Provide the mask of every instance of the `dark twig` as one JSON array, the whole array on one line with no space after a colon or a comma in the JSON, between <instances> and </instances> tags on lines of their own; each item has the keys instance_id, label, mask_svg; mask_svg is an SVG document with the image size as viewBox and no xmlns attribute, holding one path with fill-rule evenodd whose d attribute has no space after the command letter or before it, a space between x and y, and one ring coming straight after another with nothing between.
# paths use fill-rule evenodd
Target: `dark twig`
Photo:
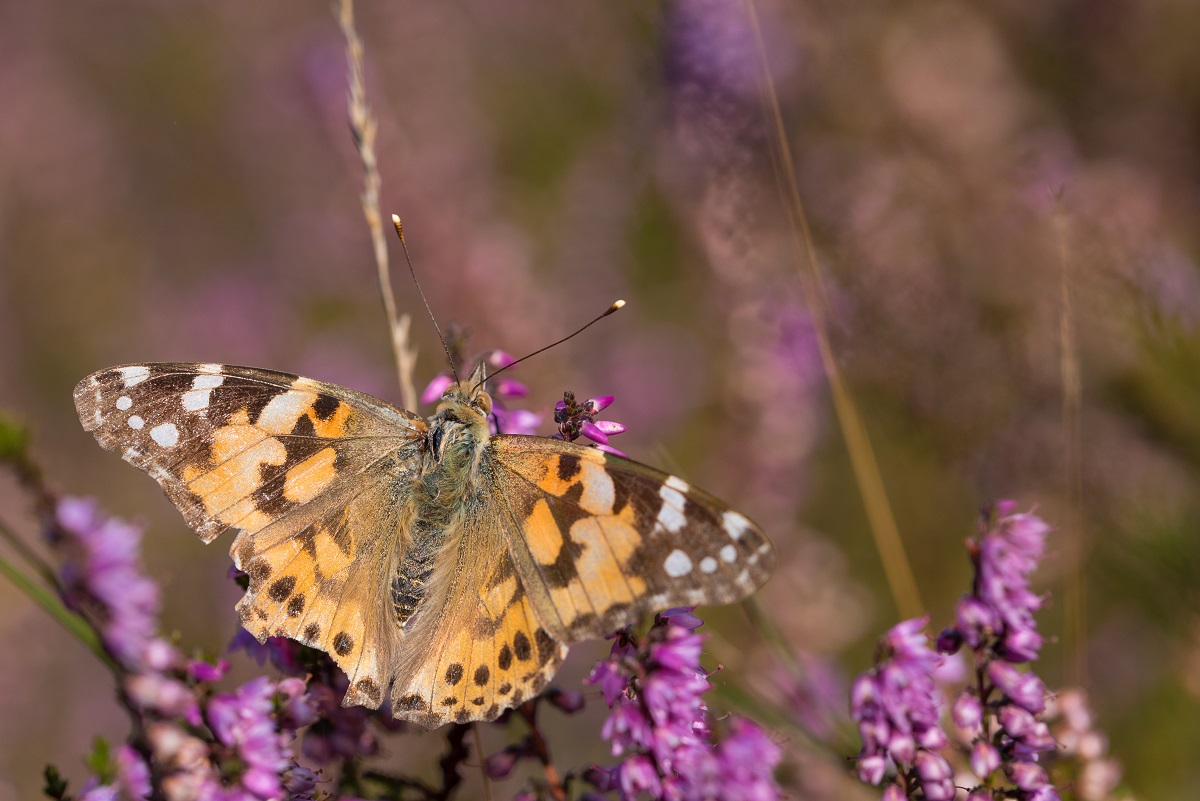
<instances>
[{"instance_id":1,"label":"dark twig","mask_svg":"<svg viewBox=\"0 0 1200 801\"><path fill-rule=\"evenodd\" d=\"M545 773L549 792L556 801L566 801L566 791L551 760L548 745L536 723L537 709L537 698L524 703L517 708L518 713L525 719L530 729L531 742L534 753L542 765Z\"/></svg>"}]
</instances>

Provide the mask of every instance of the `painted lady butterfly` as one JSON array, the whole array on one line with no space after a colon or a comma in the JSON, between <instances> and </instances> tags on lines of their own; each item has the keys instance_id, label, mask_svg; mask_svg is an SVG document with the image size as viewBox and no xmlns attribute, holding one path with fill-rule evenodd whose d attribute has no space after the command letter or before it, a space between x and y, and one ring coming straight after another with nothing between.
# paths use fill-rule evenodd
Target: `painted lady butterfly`
<instances>
[{"instance_id":1,"label":"painted lady butterfly","mask_svg":"<svg viewBox=\"0 0 1200 801\"><path fill-rule=\"evenodd\" d=\"M744 598L765 582L775 557L762 531L747 518L681 479L614 455L561 440L489 433L490 394L477 386L483 373L449 387L428 420L357 391L284 373L218 364L144 364L111 368L86 377L73 392L80 420L102 445L153 476L206 543L228 528L239 529L230 554L251 581L237 608L242 624L257 637L286 636L328 653L351 680L343 704L378 707L390 690L394 715L430 728L452 721L488 720L538 693L557 670L570 643L605 636L647 612L673 606L728 603Z\"/></svg>"}]
</instances>

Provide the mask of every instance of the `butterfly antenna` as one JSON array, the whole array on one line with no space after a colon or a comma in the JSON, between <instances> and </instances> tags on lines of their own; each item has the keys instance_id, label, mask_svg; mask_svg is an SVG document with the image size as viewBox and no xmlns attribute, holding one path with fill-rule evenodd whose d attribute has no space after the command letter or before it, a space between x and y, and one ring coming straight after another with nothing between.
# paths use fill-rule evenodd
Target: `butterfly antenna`
<instances>
[{"instance_id":1,"label":"butterfly antenna","mask_svg":"<svg viewBox=\"0 0 1200 801\"><path fill-rule=\"evenodd\" d=\"M604 312L572 333L562 338L520 358L501 368L494 373L478 382L472 389L472 394L484 381L492 379L501 373L532 357L569 340L601 320L622 308L626 302L619 298L611 304Z\"/></svg>"},{"instance_id":2,"label":"butterfly antenna","mask_svg":"<svg viewBox=\"0 0 1200 801\"><path fill-rule=\"evenodd\" d=\"M450 349L425 296L416 275L403 231L401 220L397 214L392 214L392 221L402 246L406 261L412 278L445 352L452 373L456 383L460 382L452 354Z\"/></svg>"}]
</instances>

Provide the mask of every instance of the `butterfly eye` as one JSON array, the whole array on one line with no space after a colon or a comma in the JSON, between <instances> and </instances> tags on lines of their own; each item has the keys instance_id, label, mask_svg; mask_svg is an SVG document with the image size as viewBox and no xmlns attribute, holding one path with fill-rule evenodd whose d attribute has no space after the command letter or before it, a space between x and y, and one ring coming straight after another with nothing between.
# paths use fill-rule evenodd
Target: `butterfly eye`
<instances>
[{"instance_id":1,"label":"butterfly eye","mask_svg":"<svg viewBox=\"0 0 1200 801\"><path fill-rule=\"evenodd\" d=\"M493 405L490 395L486 392L480 392L475 400L475 404L485 416L491 413Z\"/></svg>"}]
</instances>

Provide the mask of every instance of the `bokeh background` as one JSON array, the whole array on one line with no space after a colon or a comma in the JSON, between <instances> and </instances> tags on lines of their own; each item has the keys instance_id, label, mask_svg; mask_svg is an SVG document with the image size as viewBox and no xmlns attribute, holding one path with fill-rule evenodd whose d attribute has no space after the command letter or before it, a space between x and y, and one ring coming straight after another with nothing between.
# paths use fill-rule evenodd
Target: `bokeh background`
<instances>
[{"instance_id":1,"label":"bokeh background","mask_svg":"<svg viewBox=\"0 0 1200 801\"><path fill-rule=\"evenodd\" d=\"M1052 688L1085 678L1098 719L1139 798L1192 799L1200 779L1200 496L1200 267L1200 7L1190 0L887 3L755 2L763 32L761 51L740 2L699 0L658 3L361 3L369 100L378 117L384 212L400 212L425 290L441 322L468 325L473 346L527 353L587 320L617 296L630 302L619 316L520 368L532 408L548 410L564 390L618 396L609 416L631 427L617 444L633 457L672 469L734 503L768 528L782 560L759 599L821 692L801 693L739 608L708 612L726 707L761 712L785 748L793 797L845 797L843 753L823 752L802 734L844 707L840 687L869 663L874 640L897 619L829 395L801 288L796 241L778 191L779 169L761 99L764 61L779 94L782 119L828 292L833 351L860 407L933 628L947 624L970 575L962 547L981 501L1012 496L1057 526L1038 583L1050 596L1040 624L1053 637L1038 668ZM70 390L84 374L122 361L222 360L298 372L399 400L367 232L360 212L361 170L347 126L344 44L327 3L0 3L0 408L31 426L37 456L57 486L146 524L145 562L165 588L165 625L187 646L220 651L236 627L225 547L203 547L151 481L99 449L76 422ZM9 584L0 587L0 801L36 796L47 760L78 781L92 736L124 737L125 725L102 667ZM595 695L590 713L559 725L562 766L605 758ZM400 309L413 312L420 382L443 368L436 339L402 268L394 273ZM421 773L440 743L411 736L387 758ZM1 477L0 516L32 536L25 500ZM578 648L558 682L573 689L605 645ZM1082 584L1083 637L1063 628L1071 581ZM1073 372L1083 380L1077 444L1063 405ZM1078 459L1083 492L1073 504L1070 465Z\"/></svg>"}]
</instances>

